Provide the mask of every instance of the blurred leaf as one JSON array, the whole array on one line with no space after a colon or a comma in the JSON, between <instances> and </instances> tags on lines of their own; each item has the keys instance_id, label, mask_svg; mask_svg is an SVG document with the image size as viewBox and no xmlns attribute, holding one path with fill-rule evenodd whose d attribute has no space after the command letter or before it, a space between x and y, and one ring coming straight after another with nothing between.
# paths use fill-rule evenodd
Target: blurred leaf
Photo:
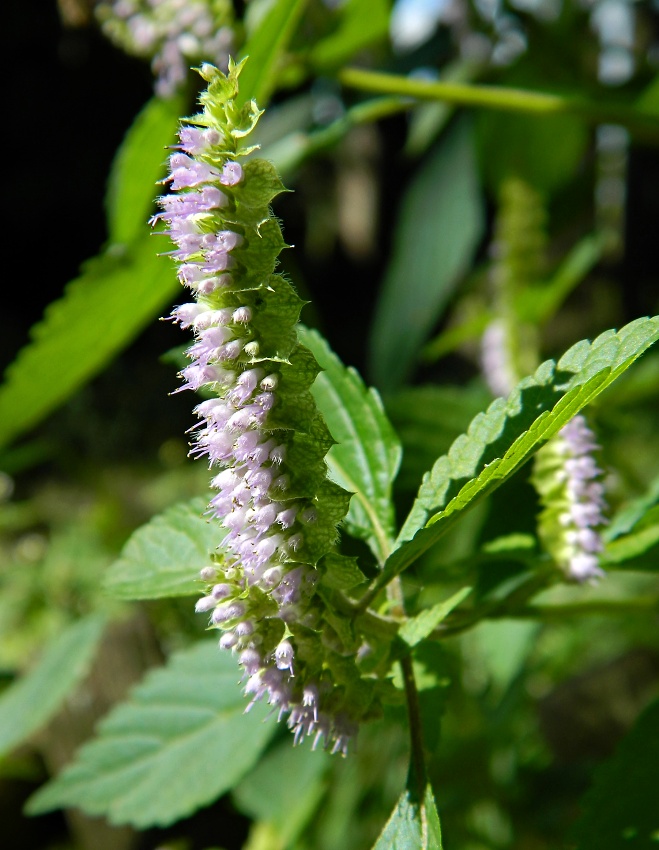
<instances>
[{"instance_id":1,"label":"blurred leaf","mask_svg":"<svg viewBox=\"0 0 659 850\"><path fill-rule=\"evenodd\" d=\"M30 798L25 811L32 816L59 808L78 807L91 816L104 815L113 825L130 824L138 829L168 825L209 804L237 784L253 766L277 728L276 724L263 722L271 708L257 703L247 715L235 659L229 654L218 650L216 641L204 641L171 657L165 667L152 672L133 690L129 699L115 708L99 724L97 736L79 750L74 761Z\"/></svg>"},{"instance_id":2,"label":"blurred leaf","mask_svg":"<svg viewBox=\"0 0 659 850\"><path fill-rule=\"evenodd\" d=\"M386 0L345 0L338 9L338 25L335 31L315 44L310 51L309 60L316 71L322 73L341 65L362 49L387 38L389 29L390 1Z\"/></svg>"},{"instance_id":3,"label":"blurred leaf","mask_svg":"<svg viewBox=\"0 0 659 850\"><path fill-rule=\"evenodd\" d=\"M491 393L483 387L476 385L463 387L431 385L404 388L386 399L386 411L402 443L403 453L401 468L396 480L396 488L416 491L421 477L440 455L446 452L457 436L466 430L471 421L491 400Z\"/></svg>"},{"instance_id":4,"label":"blurred leaf","mask_svg":"<svg viewBox=\"0 0 659 850\"><path fill-rule=\"evenodd\" d=\"M32 328L32 341L21 350L6 372L4 383L0 387L0 445L5 444L36 424L73 394L77 389L97 373L150 322L170 301L179 287L173 268L166 259L157 256L154 241L146 233L123 253L110 251L85 263L82 275L70 283L62 297L47 307L43 320Z\"/></svg>"},{"instance_id":5,"label":"blurred leaf","mask_svg":"<svg viewBox=\"0 0 659 850\"><path fill-rule=\"evenodd\" d=\"M152 98L141 111L128 131L115 157L109 178L106 198L107 220L110 243L129 243L147 229L147 220L154 207L154 199L158 192L157 182L165 176L167 168L167 156L166 147L175 143L179 118L185 111L184 99L180 96L172 98Z\"/></svg>"},{"instance_id":6,"label":"blurred leaf","mask_svg":"<svg viewBox=\"0 0 659 850\"><path fill-rule=\"evenodd\" d=\"M440 824L431 787L427 785L425 789L424 800L420 803L413 792L408 788L402 794L390 818L374 846L373 850L442 850L441 833Z\"/></svg>"},{"instance_id":7,"label":"blurred leaf","mask_svg":"<svg viewBox=\"0 0 659 850\"><path fill-rule=\"evenodd\" d=\"M380 581L384 582L410 565L438 539L467 510L511 476L530 456L577 413L595 398L659 338L659 317L638 319L618 331L607 331L592 342L583 340L568 350L558 362L545 361L536 372L519 383L507 399L497 398L487 410L474 419L467 432L456 440L447 454L440 458L425 476L416 499L397 541L399 547L389 558Z\"/></svg>"},{"instance_id":8,"label":"blurred leaf","mask_svg":"<svg viewBox=\"0 0 659 850\"><path fill-rule=\"evenodd\" d=\"M345 523L350 533L367 541L379 563L383 563L391 547L395 533L395 517L391 498L392 484L400 463L401 451L397 437L384 411L378 393L372 388L368 389L354 368L346 368L319 334L306 328L300 328L301 343L309 348L323 370L318 376L312 388L312 393L333 437L338 443L329 450L327 461L331 475L337 483L354 494Z\"/></svg>"},{"instance_id":9,"label":"blurred leaf","mask_svg":"<svg viewBox=\"0 0 659 850\"><path fill-rule=\"evenodd\" d=\"M537 324L542 324L550 320L573 290L596 265L602 255L603 239L596 235L589 235L576 244L569 252L551 278L540 285L525 288L517 295L516 312L519 319Z\"/></svg>"},{"instance_id":10,"label":"blurred leaf","mask_svg":"<svg viewBox=\"0 0 659 850\"><path fill-rule=\"evenodd\" d=\"M1 693L0 700L0 754L8 752L46 724L57 711L79 682L87 675L105 625L105 617L92 615L68 627L48 646L37 664L15 683Z\"/></svg>"},{"instance_id":11,"label":"blurred leaf","mask_svg":"<svg viewBox=\"0 0 659 850\"><path fill-rule=\"evenodd\" d=\"M407 620L399 629L399 635L409 646L414 647L428 636L440 622L471 593L472 587L465 587L454 594L448 599L422 611L417 615Z\"/></svg>"},{"instance_id":12,"label":"blurred leaf","mask_svg":"<svg viewBox=\"0 0 659 850\"><path fill-rule=\"evenodd\" d=\"M388 392L397 389L411 371L418 352L435 325L461 277L469 265L482 234L484 222L473 147L471 122L463 119L451 129L413 177L402 203L396 226L393 251L376 310L370 343L369 368L375 384Z\"/></svg>"},{"instance_id":13,"label":"blurred leaf","mask_svg":"<svg viewBox=\"0 0 659 850\"><path fill-rule=\"evenodd\" d=\"M282 59L286 52L297 27L306 4L306 0L275 0L250 34L240 53L240 58L250 57L240 74L240 90L236 102L240 106L253 98L261 109L266 106L277 85L277 78Z\"/></svg>"},{"instance_id":14,"label":"blurred leaf","mask_svg":"<svg viewBox=\"0 0 659 850\"><path fill-rule=\"evenodd\" d=\"M604 530L603 535L605 541L610 542L629 532L641 521L648 511L659 503L659 476L652 483L645 494L623 506L612 520L609 526Z\"/></svg>"},{"instance_id":15,"label":"blurred leaf","mask_svg":"<svg viewBox=\"0 0 659 850\"><path fill-rule=\"evenodd\" d=\"M538 623L520 620L503 619L494 621L482 621L473 629L463 636L471 664L483 666L489 678L500 694L504 692L518 675L535 643L540 627Z\"/></svg>"},{"instance_id":16,"label":"blurred leaf","mask_svg":"<svg viewBox=\"0 0 659 850\"><path fill-rule=\"evenodd\" d=\"M493 194L497 194L501 183L508 178L517 177L529 183L537 190L551 194L571 180L585 152L589 136L586 126L579 118L567 115L536 116L525 114L508 114L484 110L478 114L477 135L481 165L485 179Z\"/></svg>"},{"instance_id":17,"label":"blurred leaf","mask_svg":"<svg viewBox=\"0 0 659 850\"><path fill-rule=\"evenodd\" d=\"M206 500L196 499L189 502L175 505L132 533L119 558L107 571L104 581L106 589L120 599L151 599L176 596L199 595L200 591L199 570L209 563L209 554L216 550L226 531L217 523L211 523L202 516L206 506Z\"/></svg>"},{"instance_id":18,"label":"blurred leaf","mask_svg":"<svg viewBox=\"0 0 659 850\"><path fill-rule=\"evenodd\" d=\"M642 714L632 729L622 741L613 757L595 770L592 787L581 803L583 812L574 830L575 850L656 850L659 833L659 702L654 702Z\"/></svg>"},{"instance_id":19,"label":"blurred leaf","mask_svg":"<svg viewBox=\"0 0 659 850\"><path fill-rule=\"evenodd\" d=\"M274 827L278 846L287 847L295 841L315 810L325 790L326 776L329 766L329 757L326 753L314 751L307 745L294 748L289 740L285 740L263 758L255 768L232 792L232 798L238 809L254 820L264 822Z\"/></svg>"},{"instance_id":20,"label":"blurred leaf","mask_svg":"<svg viewBox=\"0 0 659 850\"><path fill-rule=\"evenodd\" d=\"M601 559L602 566L606 568L614 568L628 570L659 571L659 521L628 534L618 537L607 545Z\"/></svg>"}]
</instances>

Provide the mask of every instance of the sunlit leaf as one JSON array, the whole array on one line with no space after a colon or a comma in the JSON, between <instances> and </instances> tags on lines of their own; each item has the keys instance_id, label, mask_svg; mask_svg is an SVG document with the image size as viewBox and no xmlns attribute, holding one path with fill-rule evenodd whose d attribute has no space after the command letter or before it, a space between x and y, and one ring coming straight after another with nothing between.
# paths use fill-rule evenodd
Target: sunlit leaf
<instances>
[{"instance_id":1,"label":"sunlit leaf","mask_svg":"<svg viewBox=\"0 0 659 850\"><path fill-rule=\"evenodd\" d=\"M399 536L399 548L389 557L382 580L400 573L425 551L467 510L511 476L530 456L577 413L595 398L659 338L659 317L638 319L618 331L607 331L592 342L584 340L572 347L558 362L547 361L539 367L535 374L523 380L506 399L496 399L486 411L475 418L466 433L457 439L447 454L441 457L425 476L416 500Z\"/></svg>"},{"instance_id":2,"label":"sunlit leaf","mask_svg":"<svg viewBox=\"0 0 659 850\"><path fill-rule=\"evenodd\" d=\"M168 305L179 287L173 268L165 259L156 255L156 246L148 233L125 250L109 252L86 263L81 276L70 283L62 297L48 306L41 322L32 328L32 341L21 350L6 372L4 383L0 387L0 445L5 444L38 423L98 372Z\"/></svg>"},{"instance_id":3,"label":"sunlit leaf","mask_svg":"<svg viewBox=\"0 0 659 850\"><path fill-rule=\"evenodd\" d=\"M374 846L373 850L442 850L441 833L440 824L431 787L426 785L423 801L419 802L412 791L406 789L401 796L390 818Z\"/></svg>"},{"instance_id":4,"label":"sunlit leaf","mask_svg":"<svg viewBox=\"0 0 659 850\"><path fill-rule=\"evenodd\" d=\"M330 449L327 460L332 477L345 489L354 493L346 520L346 525L351 534L366 540L378 560L382 562L387 558L395 533L395 518L391 498L392 484L399 466L401 454L399 442L393 429L386 416L377 392L366 387L356 371L343 365L319 334L303 327L300 332L301 342L310 349L323 370L317 377L312 389L315 400L337 444Z\"/></svg>"},{"instance_id":5,"label":"sunlit leaf","mask_svg":"<svg viewBox=\"0 0 659 850\"><path fill-rule=\"evenodd\" d=\"M158 192L157 182L165 176L167 160L166 146L174 144L180 115L184 114L185 108L182 96L170 98L154 98L149 101L137 117L127 134L115 157L109 177L106 204L109 242L128 244L149 227L147 221L154 207L154 200Z\"/></svg>"},{"instance_id":6,"label":"sunlit leaf","mask_svg":"<svg viewBox=\"0 0 659 850\"><path fill-rule=\"evenodd\" d=\"M119 705L99 724L97 736L79 750L73 762L29 799L26 813L34 815L64 807L77 807L92 815L103 815L113 824L130 824L136 828L164 827L209 804L237 784L254 764L277 727L275 722L263 723L270 707L258 704L247 715L236 662L232 656L219 650L215 641L205 641L173 656L165 668L152 671L133 691L128 701Z\"/></svg>"},{"instance_id":7,"label":"sunlit leaf","mask_svg":"<svg viewBox=\"0 0 659 850\"><path fill-rule=\"evenodd\" d=\"M175 596L198 595L201 589L199 578L199 570L209 563L209 555L216 550L226 531L217 523L210 523L202 516L207 504L203 499L196 499L190 502L175 505L135 531L126 544L119 559L107 570L104 583L108 591L117 597L125 599L151 599Z\"/></svg>"}]
</instances>

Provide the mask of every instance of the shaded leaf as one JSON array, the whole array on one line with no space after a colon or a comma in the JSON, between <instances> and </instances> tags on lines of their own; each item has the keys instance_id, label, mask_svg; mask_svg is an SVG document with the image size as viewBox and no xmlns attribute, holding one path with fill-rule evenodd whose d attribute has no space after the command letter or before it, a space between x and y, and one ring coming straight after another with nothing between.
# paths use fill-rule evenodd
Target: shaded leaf
<instances>
[{"instance_id":1,"label":"shaded leaf","mask_svg":"<svg viewBox=\"0 0 659 850\"><path fill-rule=\"evenodd\" d=\"M29 799L26 809L28 814L34 815L64 807L77 807L92 815L103 815L113 824L130 824L137 828L164 827L209 804L238 783L253 766L278 726L263 721L270 708L259 703L247 714L235 658L218 650L216 642L204 641L171 657L166 667L152 672L133 690L128 701L115 708L99 724L97 736L79 750L74 761Z\"/></svg>"},{"instance_id":2,"label":"shaded leaf","mask_svg":"<svg viewBox=\"0 0 659 850\"><path fill-rule=\"evenodd\" d=\"M391 499L392 485L400 462L401 452L397 437L384 411L377 391L367 388L356 371L343 365L319 334L306 328L300 328L301 343L309 348L323 370L317 377L312 387L312 393L333 437L338 443L329 450L327 461L332 478L343 487L354 494L345 522L348 530L352 535L366 540L378 561L382 563L390 550L395 532L395 516Z\"/></svg>"},{"instance_id":3,"label":"shaded leaf","mask_svg":"<svg viewBox=\"0 0 659 850\"><path fill-rule=\"evenodd\" d=\"M179 288L173 268L166 260L156 255L156 247L148 233L124 251L109 251L85 264L82 275L69 284L63 296L47 307L43 320L32 329L32 341L21 350L6 372L4 383L0 387L0 445L5 444L35 425L67 399L82 385L97 373L150 322L165 308Z\"/></svg>"},{"instance_id":4,"label":"shaded leaf","mask_svg":"<svg viewBox=\"0 0 659 850\"><path fill-rule=\"evenodd\" d=\"M465 587L454 594L448 599L422 611L417 615L407 620L399 630L400 637L411 647L415 646L427 637L441 621L471 593L472 587Z\"/></svg>"},{"instance_id":5,"label":"shaded leaf","mask_svg":"<svg viewBox=\"0 0 659 850\"><path fill-rule=\"evenodd\" d=\"M440 824L431 787L426 785L423 802L419 803L414 794L408 788L403 792L393 812L374 846L373 850L441 850L442 846Z\"/></svg>"},{"instance_id":6,"label":"shaded leaf","mask_svg":"<svg viewBox=\"0 0 659 850\"><path fill-rule=\"evenodd\" d=\"M226 531L217 523L211 523L202 516L207 503L200 498L188 502L175 505L153 519L133 533L126 544L119 559L108 569L104 582L106 589L120 599L151 599L176 596L200 595L199 570L208 564L210 553L216 550Z\"/></svg>"},{"instance_id":7,"label":"shaded leaf","mask_svg":"<svg viewBox=\"0 0 659 850\"><path fill-rule=\"evenodd\" d=\"M105 619L98 615L92 615L68 627L48 646L36 666L0 695L0 754L8 752L46 724L58 710L75 686L87 675L105 625Z\"/></svg>"},{"instance_id":8,"label":"shaded leaf","mask_svg":"<svg viewBox=\"0 0 659 850\"><path fill-rule=\"evenodd\" d=\"M510 477L532 454L611 383L659 338L659 317L637 319L618 331L607 331L592 342L583 340L568 350L558 362L546 361L534 374L520 382L507 399L496 399L486 411L473 420L467 432L455 441L447 455L442 456L425 476L416 500L399 536L399 548L388 558L382 582L401 572L433 544L464 512Z\"/></svg>"},{"instance_id":9,"label":"shaded leaf","mask_svg":"<svg viewBox=\"0 0 659 850\"><path fill-rule=\"evenodd\" d=\"M592 787L583 800L583 813L574 830L577 850L655 850L659 835L659 702L654 702L642 714L633 728L622 741L613 757L596 769Z\"/></svg>"},{"instance_id":10,"label":"shaded leaf","mask_svg":"<svg viewBox=\"0 0 659 850\"><path fill-rule=\"evenodd\" d=\"M141 111L128 131L115 157L109 178L106 199L107 222L110 243L129 243L148 227L147 220L154 207L154 200L158 192L157 182L165 176L167 168L167 146L174 144L180 115L184 114L185 108L181 95L171 98L152 98Z\"/></svg>"},{"instance_id":11,"label":"shaded leaf","mask_svg":"<svg viewBox=\"0 0 659 850\"><path fill-rule=\"evenodd\" d=\"M602 566L609 569L637 570L654 572L659 571L659 521L655 521L627 535L618 537L607 545L601 557Z\"/></svg>"},{"instance_id":12,"label":"shaded leaf","mask_svg":"<svg viewBox=\"0 0 659 850\"><path fill-rule=\"evenodd\" d=\"M448 133L414 176L404 198L396 226L394 247L376 311L370 342L369 369L375 384L388 392L397 389L411 371L418 352L432 330L472 258L483 231L484 219L478 185L470 122L462 120Z\"/></svg>"}]
</instances>

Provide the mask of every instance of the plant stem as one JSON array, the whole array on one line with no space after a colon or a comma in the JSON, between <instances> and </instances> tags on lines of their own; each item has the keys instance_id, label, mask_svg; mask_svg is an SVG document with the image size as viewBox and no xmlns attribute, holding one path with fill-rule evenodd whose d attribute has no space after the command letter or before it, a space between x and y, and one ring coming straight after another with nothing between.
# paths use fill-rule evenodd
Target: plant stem
<instances>
[{"instance_id":1,"label":"plant stem","mask_svg":"<svg viewBox=\"0 0 659 850\"><path fill-rule=\"evenodd\" d=\"M618 124L626 127L635 135L654 143L659 142L659 117L623 104L590 101L583 98L503 87L475 85L451 82L433 82L354 68L346 68L339 72L338 79L344 86L382 94L403 96L420 100L437 100L464 106L472 106L541 116L562 115L573 115L593 124Z\"/></svg>"},{"instance_id":2,"label":"plant stem","mask_svg":"<svg viewBox=\"0 0 659 850\"><path fill-rule=\"evenodd\" d=\"M423 744L422 729L419 700L414 675L411 655L406 655L400 662L405 689L408 712L411 748L410 767L410 777L414 782L420 802L424 800L427 778Z\"/></svg>"}]
</instances>

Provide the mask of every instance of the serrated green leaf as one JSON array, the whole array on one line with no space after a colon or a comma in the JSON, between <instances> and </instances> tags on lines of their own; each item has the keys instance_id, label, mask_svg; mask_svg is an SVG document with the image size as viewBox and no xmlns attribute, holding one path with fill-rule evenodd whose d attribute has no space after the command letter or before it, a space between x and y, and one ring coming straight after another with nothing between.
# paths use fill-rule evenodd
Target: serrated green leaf
<instances>
[{"instance_id":1,"label":"serrated green leaf","mask_svg":"<svg viewBox=\"0 0 659 850\"><path fill-rule=\"evenodd\" d=\"M339 67L358 51L387 38L389 29L390 5L389 0L346 0L338 9L338 26L333 33L317 42L310 51L309 61L316 70L323 72Z\"/></svg>"},{"instance_id":2,"label":"serrated green leaf","mask_svg":"<svg viewBox=\"0 0 659 850\"><path fill-rule=\"evenodd\" d=\"M442 456L425 476L416 500L399 536L397 549L388 559L381 582L388 580L402 571L438 540L441 535L467 510L505 481L538 449L577 413L605 389L659 338L659 317L638 319L618 331L607 331L592 342L584 340L572 347L557 363L548 360L540 366L534 375L522 380L507 399L496 399L486 411L473 420L466 434L456 440L447 455Z\"/></svg>"},{"instance_id":3,"label":"serrated green leaf","mask_svg":"<svg viewBox=\"0 0 659 850\"><path fill-rule=\"evenodd\" d=\"M78 807L93 816L103 815L113 824L130 824L136 828L164 827L209 804L237 784L252 766L277 728L275 722L263 723L270 707L257 703L247 715L235 659L230 654L219 651L216 642L204 641L171 657L165 667L152 672L133 690L129 699L117 707L99 724L97 736L79 750L73 763L30 798L25 811L32 816L63 807Z\"/></svg>"},{"instance_id":4,"label":"serrated green leaf","mask_svg":"<svg viewBox=\"0 0 659 850\"><path fill-rule=\"evenodd\" d=\"M454 594L448 599L422 611L417 615L407 620L399 630L399 636L411 647L415 646L427 637L440 622L471 593L472 587L465 587Z\"/></svg>"},{"instance_id":5,"label":"serrated green leaf","mask_svg":"<svg viewBox=\"0 0 659 850\"><path fill-rule=\"evenodd\" d=\"M328 587L339 590L348 590L366 581L366 577L358 567L358 559L330 552L321 560L320 565L323 571L322 583Z\"/></svg>"},{"instance_id":6,"label":"serrated green leaf","mask_svg":"<svg viewBox=\"0 0 659 850\"><path fill-rule=\"evenodd\" d=\"M299 332L302 344L309 348L324 371L320 373L312 387L312 393L333 437L338 443L330 449L326 459L332 477L343 487L354 494L346 520L346 527L352 535L366 540L378 561L382 564L390 550L395 530L394 510L391 499L392 485L400 462L401 452L397 437L383 410L378 394L372 389L367 389L356 371L343 365L318 333L302 327Z\"/></svg>"},{"instance_id":7,"label":"serrated green leaf","mask_svg":"<svg viewBox=\"0 0 659 850\"><path fill-rule=\"evenodd\" d=\"M471 123L463 119L445 137L412 179L397 222L394 248L375 316L370 342L369 369L375 384L388 392L398 388L411 371L414 361L471 260L483 230L484 220L473 148Z\"/></svg>"},{"instance_id":8,"label":"serrated green leaf","mask_svg":"<svg viewBox=\"0 0 659 850\"><path fill-rule=\"evenodd\" d=\"M7 371L0 389L0 445L4 445L39 422L99 371L151 321L171 300L179 287L173 267L162 258L156 256L154 242L147 233L122 253L109 252L88 262L81 276L70 283L63 296L48 307L42 321L32 329L32 341L22 349Z\"/></svg>"},{"instance_id":9,"label":"serrated green leaf","mask_svg":"<svg viewBox=\"0 0 659 850\"><path fill-rule=\"evenodd\" d=\"M216 550L226 532L217 522L210 522L202 516L207 504L202 498L175 505L153 519L133 533L124 548L119 559L108 569L104 581L105 588L116 597L124 599L149 599L200 594L199 570L209 563L209 555Z\"/></svg>"},{"instance_id":10,"label":"serrated green leaf","mask_svg":"<svg viewBox=\"0 0 659 850\"><path fill-rule=\"evenodd\" d=\"M46 724L57 711L70 693L88 672L105 625L105 617L92 615L68 627L49 645L36 665L14 684L5 690L0 697L0 755L8 752Z\"/></svg>"},{"instance_id":11,"label":"serrated green leaf","mask_svg":"<svg viewBox=\"0 0 659 850\"><path fill-rule=\"evenodd\" d=\"M272 6L260 20L241 51L240 58L249 57L241 73L239 93L237 99L237 104L243 104L252 99L256 100L261 109L266 106L277 85L277 77L281 61L294 34L305 6L307 0L275 0Z\"/></svg>"},{"instance_id":12,"label":"serrated green leaf","mask_svg":"<svg viewBox=\"0 0 659 850\"><path fill-rule=\"evenodd\" d=\"M154 206L154 199L157 193L157 183L165 176L167 168L167 154L164 148L175 143L179 120L184 111L183 99L181 95L166 99L153 97L141 111L128 131L115 157L109 177L106 199L107 224L110 243L128 244L148 228L147 220Z\"/></svg>"},{"instance_id":13,"label":"serrated green leaf","mask_svg":"<svg viewBox=\"0 0 659 850\"><path fill-rule=\"evenodd\" d=\"M634 850L655 850L659 836L659 702L655 701L645 710L629 733L622 741L613 757L595 770L593 786L582 802L583 813L574 830L575 850L622 850L627 847Z\"/></svg>"},{"instance_id":14,"label":"serrated green leaf","mask_svg":"<svg viewBox=\"0 0 659 850\"><path fill-rule=\"evenodd\" d=\"M431 787L426 785L423 802L419 803L414 794L408 788L403 792L393 812L374 846L373 850L442 850L441 833L440 824Z\"/></svg>"}]
</instances>

